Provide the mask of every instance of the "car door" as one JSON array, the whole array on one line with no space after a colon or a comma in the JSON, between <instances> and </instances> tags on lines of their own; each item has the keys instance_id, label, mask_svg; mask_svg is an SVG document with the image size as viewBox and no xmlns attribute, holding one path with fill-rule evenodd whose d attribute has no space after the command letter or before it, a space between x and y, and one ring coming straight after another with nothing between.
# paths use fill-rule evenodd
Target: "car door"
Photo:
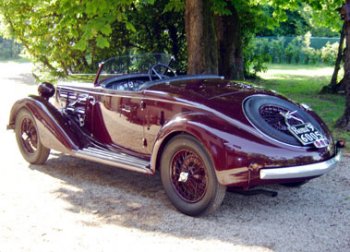
<instances>
[{"instance_id":1,"label":"car door","mask_svg":"<svg viewBox=\"0 0 350 252\"><path fill-rule=\"evenodd\" d=\"M108 90L102 95L99 96L97 100L94 117L94 135L102 142L106 142L116 147L128 150L136 153L147 154L147 151L145 147L144 136L144 124L145 110L143 106L143 97L142 92L129 91L120 91Z\"/></svg>"}]
</instances>

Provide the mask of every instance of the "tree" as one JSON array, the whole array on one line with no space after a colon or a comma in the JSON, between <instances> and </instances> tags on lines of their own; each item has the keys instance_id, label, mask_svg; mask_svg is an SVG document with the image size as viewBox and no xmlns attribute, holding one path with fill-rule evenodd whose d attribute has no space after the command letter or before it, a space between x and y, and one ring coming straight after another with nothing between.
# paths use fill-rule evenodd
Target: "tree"
<instances>
[{"instance_id":1,"label":"tree","mask_svg":"<svg viewBox=\"0 0 350 252\"><path fill-rule=\"evenodd\" d=\"M91 71L96 66L98 61L111 55L121 54L131 50L165 51L170 52L182 61L185 57L185 25L188 51L188 73L219 73L229 78L242 79L244 70L243 47L250 39L261 27L272 26L273 21L283 16L283 12L277 15L277 9L274 5L273 18L268 17L266 13L260 10L257 6L271 5L271 1L243 0L228 1L224 0L195 0L191 1L177 0L151 0L139 1L127 0L123 1L111 0L72 1L68 0L53 1L25 0L0 0L0 11L7 26L10 35L16 37L26 48L36 61L42 64L51 72L61 75L65 75L71 72ZM181 13L185 16L184 20L180 17ZM202 20L197 23L196 18Z\"/></svg>"},{"instance_id":2,"label":"tree","mask_svg":"<svg viewBox=\"0 0 350 252\"><path fill-rule=\"evenodd\" d=\"M23 45L36 61L41 63L52 72L61 75L68 74L68 72L86 71L95 66L101 49L109 48L112 35L113 26L117 21L121 24L125 30L134 30L132 24L128 22L125 10L130 7L133 1L129 0L122 1L116 0L100 0L80 1L62 0L58 1L24 0L0 0L0 11L4 23L7 27L8 35L13 36Z\"/></svg>"},{"instance_id":3,"label":"tree","mask_svg":"<svg viewBox=\"0 0 350 252\"><path fill-rule=\"evenodd\" d=\"M343 80L344 84L346 97L345 108L344 112L341 118L337 121L336 126L336 127L347 130L349 131L350 129L350 0L346 0L345 4L342 9L342 14L344 19L345 25L345 29L346 45L344 61L344 76Z\"/></svg>"},{"instance_id":4,"label":"tree","mask_svg":"<svg viewBox=\"0 0 350 252\"><path fill-rule=\"evenodd\" d=\"M163 12L169 0L146 0L142 1L128 0L98 0L80 1L62 0L58 1L20 0L0 0L0 14L7 28L7 35L15 38L23 44L36 63L40 63L44 71L49 71L53 74L62 76L72 72L90 72L95 69L100 61L109 57L124 54L130 51L146 51L167 52L173 54L183 63L185 55L185 36L183 15L178 12ZM181 68L184 68L182 63Z\"/></svg>"},{"instance_id":5,"label":"tree","mask_svg":"<svg viewBox=\"0 0 350 252\"><path fill-rule=\"evenodd\" d=\"M338 84L338 74L341 67L341 63L344 57L344 48L343 48L345 37L345 23L344 23L340 33L340 37L338 50L336 59L334 69L330 83L322 88L321 93L336 93L340 91L342 89L343 85L343 78Z\"/></svg>"},{"instance_id":6,"label":"tree","mask_svg":"<svg viewBox=\"0 0 350 252\"><path fill-rule=\"evenodd\" d=\"M205 73L219 74L231 79L244 79L243 44L248 42L250 35L254 33L259 27L258 19L263 20L267 20L263 12L256 11L252 6L252 2L240 0L236 1L212 0L186 0L185 9L185 21L188 55L188 73L196 74Z\"/></svg>"},{"instance_id":7,"label":"tree","mask_svg":"<svg viewBox=\"0 0 350 252\"><path fill-rule=\"evenodd\" d=\"M130 49L133 48L140 51L155 52L165 52L170 54L175 57L176 61L172 63L176 65L176 69L186 73L187 63L186 65L187 57L185 27L183 8L179 11L166 11L169 0L158 0L151 4L146 4L148 3L133 5L132 11L128 11L127 16L128 20L135 27L134 31L129 33L128 42ZM118 37L119 32L114 30L114 32Z\"/></svg>"},{"instance_id":8,"label":"tree","mask_svg":"<svg viewBox=\"0 0 350 252\"><path fill-rule=\"evenodd\" d=\"M186 0L185 13L186 34L188 46L188 65L189 73L218 73L230 79L244 79L244 72L249 72L248 65L244 61L244 48L249 42L258 32L267 28L271 29L274 28L287 19L288 14L299 8L303 1L256 0ZM173 0L171 1L180 4L179 1ZM212 6L207 9L202 6Z\"/></svg>"}]
</instances>

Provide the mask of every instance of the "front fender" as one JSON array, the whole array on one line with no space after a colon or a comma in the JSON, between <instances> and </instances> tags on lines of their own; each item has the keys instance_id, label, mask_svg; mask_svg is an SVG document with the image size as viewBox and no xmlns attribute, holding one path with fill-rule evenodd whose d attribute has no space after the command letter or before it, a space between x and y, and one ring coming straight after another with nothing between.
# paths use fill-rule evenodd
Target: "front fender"
<instances>
[{"instance_id":1,"label":"front fender","mask_svg":"<svg viewBox=\"0 0 350 252\"><path fill-rule=\"evenodd\" d=\"M16 102L11 109L9 123L7 127L9 129L14 129L17 115L20 110L25 109L29 111L34 117L38 130L40 140L45 147L69 154L73 150L77 150L82 147L81 137L76 134L80 131L73 131L74 125L67 119L53 105L43 98L38 96L29 96Z\"/></svg>"}]
</instances>

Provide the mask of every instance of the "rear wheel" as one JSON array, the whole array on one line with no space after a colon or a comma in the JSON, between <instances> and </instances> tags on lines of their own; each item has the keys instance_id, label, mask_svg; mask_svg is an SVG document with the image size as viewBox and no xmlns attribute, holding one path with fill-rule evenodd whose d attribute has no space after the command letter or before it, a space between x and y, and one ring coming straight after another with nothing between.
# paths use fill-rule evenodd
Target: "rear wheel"
<instances>
[{"instance_id":1,"label":"rear wheel","mask_svg":"<svg viewBox=\"0 0 350 252\"><path fill-rule=\"evenodd\" d=\"M15 127L16 139L21 153L24 159L28 162L32 164L43 164L47 159L51 150L42 145L38 132L38 128L32 115L28 110L22 109L18 114L16 118Z\"/></svg>"},{"instance_id":2,"label":"rear wheel","mask_svg":"<svg viewBox=\"0 0 350 252\"><path fill-rule=\"evenodd\" d=\"M177 209L186 214L192 216L204 215L214 212L221 204L224 198L226 190L226 186L220 185L217 180L215 172L211 161L207 153L198 141L194 138L188 135L180 135L175 137L169 142L165 148L161 158L161 179L165 190L170 200Z\"/></svg>"}]
</instances>

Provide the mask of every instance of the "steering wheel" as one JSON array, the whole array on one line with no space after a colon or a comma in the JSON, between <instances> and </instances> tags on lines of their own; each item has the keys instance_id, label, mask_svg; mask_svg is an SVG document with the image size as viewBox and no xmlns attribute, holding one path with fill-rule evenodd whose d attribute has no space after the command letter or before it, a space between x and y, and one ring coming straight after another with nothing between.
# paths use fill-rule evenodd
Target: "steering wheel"
<instances>
[{"instance_id":1,"label":"steering wheel","mask_svg":"<svg viewBox=\"0 0 350 252\"><path fill-rule=\"evenodd\" d=\"M170 78L165 73L169 71L175 76L177 76L176 71L167 65L160 63L156 63L158 64L155 64L149 69L148 74L150 81L156 80L154 78L154 74L160 80ZM163 67L164 68L164 72L162 73L160 73L160 71ZM158 71L157 69L158 67Z\"/></svg>"}]
</instances>

